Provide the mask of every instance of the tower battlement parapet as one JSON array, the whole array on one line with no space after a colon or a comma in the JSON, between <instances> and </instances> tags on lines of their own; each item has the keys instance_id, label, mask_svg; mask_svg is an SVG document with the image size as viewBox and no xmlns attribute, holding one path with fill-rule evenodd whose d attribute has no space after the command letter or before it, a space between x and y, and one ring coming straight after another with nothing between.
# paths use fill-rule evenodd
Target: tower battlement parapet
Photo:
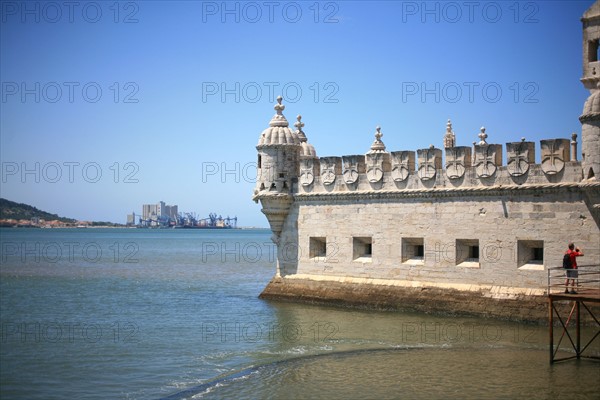
<instances>
[{"instance_id":1,"label":"tower battlement parapet","mask_svg":"<svg viewBox=\"0 0 600 400\"><path fill-rule=\"evenodd\" d=\"M456 137L449 119L443 139L444 150L431 145L422 149L388 151L382 140L381 127L376 128L375 139L366 154L319 157L313 145L309 143L303 128L305 124L298 114L295 131L291 129L282 113L284 107L280 96L274 110L278 112L270 122L270 126L261 134L257 148L259 154L257 184L254 195L255 200L266 196L285 193L290 195L315 192L411 189L456 187L503 186L537 184L575 183L594 177L594 173L585 172L585 160L595 160L596 155L583 144L583 161L577 161L577 134L573 133L571 139L561 138L540 140L537 150L536 143L525 139L503 144L489 143L485 127L481 127L478 139L470 146L456 146ZM536 164L536 150L541 154Z\"/></svg>"},{"instance_id":2,"label":"tower battlement parapet","mask_svg":"<svg viewBox=\"0 0 600 400\"><path fill-rule=\"evenodd\" d=\"M519 142L509 142L504 145L483 142L477 143L473 146L458 146L441 149L432 146L414 151L408 150L350 155L308 158L301 161L299 183L296 192L301 193L340 191L411 189L457 187L501 186L571 182L579 182L583 179L581 164L571 152L571 148L576 149L576 141L565 139L548 139L540 141L541 163L535 163L535 143L523 139ZM506 148L506 164L503 163L503 152Z\"/></svg>"}]
</instances>

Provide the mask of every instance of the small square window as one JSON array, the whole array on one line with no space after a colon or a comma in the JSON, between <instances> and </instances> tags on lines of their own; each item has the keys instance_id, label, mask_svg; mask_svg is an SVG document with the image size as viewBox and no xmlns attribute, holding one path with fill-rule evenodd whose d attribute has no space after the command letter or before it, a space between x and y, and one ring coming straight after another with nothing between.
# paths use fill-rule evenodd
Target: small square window
<instances>
[{"instance_id":1,"label":"small square window","mask_svg":"<svg viewBox=\"0 0 600 400\"><path fill-rule=\"evenodd\" d=\"M533 249L533 260L543 262L543 247L536 247L534 248Z\"/></svg>"},{"instance_id":2,"label":"small square window","mask_svg":"<svg viewBox=\"0 0 600 400\"><path fill-rule=\"evenodd\" d=\"M472 259L479 259L479 246L477 245L472 245L474 246L469 246L469 258Z\"/></svg>"},{"instance_id":3,"label":"small square window","mask_svg":"<svg viewBox=\"0 0 600 400\"><path fill-rule=\"evenodd\" d=\"M596 40L592 40L588 41L588 62L593 62L598 61L599 39L594 39Z\"/></svg>"},{"instance_id":4,"label":"small square window","mask_svg":"<svg viewBox=\"0 0 600 400\"><path fill-rule=\"evenodd\" d=\"M455 244L456 250L456 265L461 267L480 268L479 255L479 239L457 239Z\"/></svg>"},{"instance_id":5,"label":"small square window","mask_svg":"<svg viewBox=\"0 0 600 400\"><path fill-rule=\"evenodd\" d=\"M353 261L371 262L372 256L372 237L353 237Z\"/></svg>"},{"instance_id":6,"label":"small square window","mask_svg":"<svg viewBox=\"0 0 600 400\"><path fill-rule=\"evenodd\" d=\"M314 259L315 258L322 258L326 257L326 237L310 237L309 242L309 257Z\"/></svg>"},{"instance_id":7,"label":"small square window","mask_svg":"<svg viewBox=\"0 0 600 400\"><path fill-rule=\"evenodd\" d=\"M525 270L544 270L544 243L540 240L517 240L517 268Z\"/></svg>"},{"instance_id":8,"label":"small square window","mask_svg":"<svg viewBox=\"0 0 600 400\"><path fill-rule=\"evenodd\" d=\"M418 264L422 265L424 262L424 238L402 238L401 242L402 244L401 253L401 257L402 263L409 264L417 265Z\"/></svg>"}]
</instances>

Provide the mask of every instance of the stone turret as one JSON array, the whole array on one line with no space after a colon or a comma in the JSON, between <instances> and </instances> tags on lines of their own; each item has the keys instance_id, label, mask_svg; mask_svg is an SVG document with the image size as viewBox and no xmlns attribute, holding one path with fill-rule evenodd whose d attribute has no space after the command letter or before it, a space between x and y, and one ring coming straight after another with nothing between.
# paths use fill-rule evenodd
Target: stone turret
<instances>
[{"instance_id":1,"label":"stone turret","mask_svg":"<svg viewBox=\"0 0 600 400\"><path fill-rule=\"evenodd\" d=\"M595 2L584 14L581 19L583 26L583 76L581 80L586 89L592 92L596 91L597 83L600 79L600 63L598 56L600 33L600 2Z\"/></svg>"},{"instance_id":2,"label":"stone turret","mask_svg":"<svg viewBox=\"0 0 600 400\"><path fill-rule=\"evenodd\" d=\"M292 192L298 181L300 155L302 151L302 145L298 134L290 129L288 122L282 112L286 107L281 104L283 99L280 95L274 108L276 113L271 120L268 128L261 133L256 149L258 150L257 177L253 200L257 202L260 201L262 206L262 212L266 215L273 233L273 241L277 244L286 218L293 200Z\"/></svg>"},{"instance_id":3,"label":"stone turret","mask_svg":"<svg viewBox=\"0 0 600 400\"><path fill-rule=\"evenodd\" d=\"M581 80L586 89L590 90L591 94L585 103L580 120L582 124L582 158L581 163L582 165L583 179L599 179L600 169L600 62L598 59L598 55L600 36L600 2L595 2L584 14L581 20L583 24L583 76Z\"/></svg>"}]
</instances>

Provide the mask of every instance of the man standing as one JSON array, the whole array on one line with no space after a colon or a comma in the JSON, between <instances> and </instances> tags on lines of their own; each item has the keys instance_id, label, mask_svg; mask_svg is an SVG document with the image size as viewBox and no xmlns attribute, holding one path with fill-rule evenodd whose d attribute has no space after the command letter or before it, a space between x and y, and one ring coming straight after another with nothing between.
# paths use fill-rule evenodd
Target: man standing
<instances>
[{"instance_id":1,"label":"man standing","mask_svg":"<svg viewBox=\"0 0 600 400\"><path fill-rule=\"evenodd\" d=\"M569 293L568 288L569 280L571 280L572 287L570 293L572 294L576 294L575 287L575 282L578 277L576 257L583 256L583 252L578 248L575 248L574 243L569 243L567 252L564 254L568 254L570 258L571 269L567 269L566 274L567 272L567 278L565 282L565 293Z\"/></svg>"}]
</instances>

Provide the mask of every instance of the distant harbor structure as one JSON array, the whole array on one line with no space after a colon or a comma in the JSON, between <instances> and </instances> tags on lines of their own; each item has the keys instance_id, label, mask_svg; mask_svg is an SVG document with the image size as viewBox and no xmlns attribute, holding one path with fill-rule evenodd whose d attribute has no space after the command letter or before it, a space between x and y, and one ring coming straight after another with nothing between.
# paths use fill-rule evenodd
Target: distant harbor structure
<instances>
[{"instance_id":1,"label":"distant harbor structure","mask_svg":"<svg viewBox=\"0 0 600 400\"><path fill-rule=\"evenodd\" d=\"M148 228L158 228L211 229L237 229L237 217L230 218L229 216L225 217L219 216L215 213L210 213L207 218L201 218L194 212L188 212L178 213L178 205L166 205L164 201L160 201L155 204L144 204L142 207L142 215L133 212L127 215L127 226L134 226ZM136 224L136 215L139 221Z\"/></svg>"},{"instance_id":2,"label":"distant harbor structure","mask_svg":"<svg viewBox=\"0 0 600 400\"><path fill-rule=\"evenodd\" d=\"M276 274L260 296L266 298L353 305L369 305L380 308L467 313L520 320L544 321L547 317L548 271L561 265L568 242L573 241L586 252L582 264L597 266L600 262L600 64L598 56L600 33L600 6L597 1L583 16L583 84L590 94L579 117L582 132L543 140L537 144L523 137L504 144L494 143L494 132L483 127L469 136L475 139L472 146L456 146L458 135L449 120L440 134L441 149L432 144L417 150L388 151L382 139L383 129L375 128L374 140L364 154L319 157L303 129L305 124L299 114L292 130L283 112L285 108L279 96L269 126L259 135L256 185L253 194L269 222L277 252ZM581 160L577 159L578 135L581 139ZM542 161L537 165L535 154L539 150Z\"/></svg>"}]
</instances>

